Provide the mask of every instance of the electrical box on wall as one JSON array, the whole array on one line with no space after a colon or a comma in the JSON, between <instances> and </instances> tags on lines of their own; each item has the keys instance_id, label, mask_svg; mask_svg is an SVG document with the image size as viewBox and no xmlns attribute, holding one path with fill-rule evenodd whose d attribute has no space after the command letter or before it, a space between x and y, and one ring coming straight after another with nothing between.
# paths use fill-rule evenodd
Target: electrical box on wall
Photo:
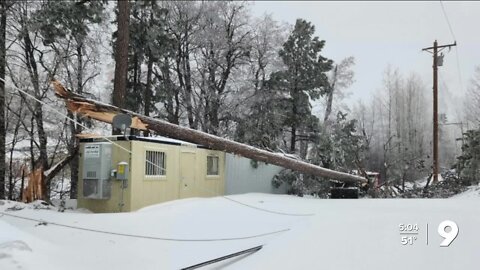
<instances>
[{"instance_id":1,"label":"electrical box on wall","mask_svg":"<svg viewBox=\"0 0 480 270\"><path fill-rule=\"evenodd\" d=\"M127 180L128 178L129 170L129 166L127 162L121 162L117 164L116 177L117 180Z\"/></svg>"},{"instance_id":2,"label":"electrical box on wall","mask_svg":"<svg viewBox=\"0 0 480 270\"><path fill-rule=\"evenodd\" d=\"M106 199L110 198L111 190L111 185L110 176L112 160L112 144L107 142L100 142L96 143L90 143L84 144L83 159L83 197L90 199Z\"/></svg>"}]
</instances>

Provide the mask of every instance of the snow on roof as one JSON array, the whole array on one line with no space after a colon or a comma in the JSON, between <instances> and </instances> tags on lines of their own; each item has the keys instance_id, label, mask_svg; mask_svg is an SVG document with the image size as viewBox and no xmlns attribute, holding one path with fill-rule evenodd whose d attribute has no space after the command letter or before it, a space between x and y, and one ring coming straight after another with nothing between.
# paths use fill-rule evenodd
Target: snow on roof
<instances>
[{"instance_id":1,"label":"snow on roof","mask_svg":"<svg viewBox=\"0 0 480 270\"><path fill-rule=\"evenodd\" d=\"M166 137L162 136L158 136L154 137L143 137L149 140L157 141L162 142L166 142L175 143L183 145L198 145L193 143L192 143L176 139Z\"/></svg>"},{"instance_id":2,"label":"snow on roof","mask_svg":"<svg viewBox=\"0 0 480 270\"><path fill-rule=\"evenodd\" d=\"M365 173L369 176L376 176L381 174L378 172L369 171L365 171ZM352 170L352 173L357 175L361 175L362 173L357 170Z\"/></svg>"},{"instance_id":3,"label":"snow on roof","mask_svg":"<svg viewBox=\"0 0 480 270\"><path fill-rule=\"evenodd\" d=\"M168 143L182 145L200 146L199 144L195 144L193 143L180 140L162 136L149 137L135 136L113 135L106 136L87 134L85 134L80 138L85 140L92 139L100 139L100 141L103 137L104 139L117 140L126 138L130 140L141 140L157 142L162 143Z\"/></svg>"}]
</instances>

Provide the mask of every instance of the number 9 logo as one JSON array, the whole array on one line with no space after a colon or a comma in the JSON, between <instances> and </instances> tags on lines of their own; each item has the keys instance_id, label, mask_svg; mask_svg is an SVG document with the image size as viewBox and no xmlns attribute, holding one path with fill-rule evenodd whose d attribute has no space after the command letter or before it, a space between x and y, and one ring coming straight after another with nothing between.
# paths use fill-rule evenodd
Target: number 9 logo
<instances>
[{"instance_id":1,"label":"number 9 logo","mask_svg":"<svg viewBox=\"0 0 480 270\"><path fill-rule=\"evenodd\" d=\"M443 237L445 239L441 242L440 247L448 247L455 239L458 235L459 231L459 229L456 223L452 221L448 220L444 220L446 221L441 222L438 227L438 231L439 235ZM448 227L449 228L451 229L447 232Z\"/></svg>"}]
</instances>

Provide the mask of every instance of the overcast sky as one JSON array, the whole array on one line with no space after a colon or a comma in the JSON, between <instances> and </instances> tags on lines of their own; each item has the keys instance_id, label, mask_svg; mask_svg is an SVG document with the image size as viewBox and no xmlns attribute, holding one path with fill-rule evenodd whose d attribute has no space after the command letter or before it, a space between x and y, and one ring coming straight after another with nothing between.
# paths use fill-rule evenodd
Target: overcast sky
<instances>
[{"instance_id":1,"label":"overcast sky","mask_svg":"<svg viewBox=\"0 0 480 270\"><path fill-rule=\"evenodd\" d=\"M440 44L449 44L454 42L444 15L440 1L429 2L343 2L260 1L253 4L251 8L255 16L260 16L265 13L272 15L274 19L294 24L297 18L302 18L313 23L320 39L327 41L323 52L325 56L336 61L352 55L356 58L355 75L356 82L351 86L352 100L362 99L366 102L375 90L381 87L383 72L387 66L398 67L403 74L407 75L413 71L419 73L430 88L432 84L432 58L430 53L420 51L423 47L431 47L436 38ZM451 94L460 97L468 86L475 66L480 64L480 2L443 2L458 45L458 49L453 49L444 57L444 66L439 68L439 85L446 84ZM457 50L460 72L457 67ZM458 78L462 77L462 84Z\"/></svg>"}]
</instances>

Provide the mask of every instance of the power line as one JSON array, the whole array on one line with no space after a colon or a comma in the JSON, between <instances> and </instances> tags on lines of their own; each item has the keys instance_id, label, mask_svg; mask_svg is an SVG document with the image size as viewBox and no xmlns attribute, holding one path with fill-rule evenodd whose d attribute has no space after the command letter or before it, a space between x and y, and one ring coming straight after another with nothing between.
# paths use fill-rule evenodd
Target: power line
<instances>
[{"instance_id":1,"label":"power line","mask_svg":"<svg viewBox=\"0 0 480 270\"><path fill-rule=\"evenodd\" d=\"M15 86L14 86L18 91L22 93L40 103L44 106L53 110L55 114L56 113L64 117L70 121L86 129L91 129L81 123L59 111L53 107L41 100L27 92ZM123 150L130 154L132 154L132 152L119 144L110 139L106 136L100 136L100 138L104 139ZM148 160L145 162L149 163L154 166L161 170L165 170L165 169L159 166ZM0 80L1 81L5 82L1 77Z\"/></svg>"},{"instance_id":2,"label":"power line","mask_svg":"<svg viewBox=\"0 0 480 270\"><path fill-rule=\"evenodd\" d=\"M456 45L455 50L455 52L457 64L457 70L459 78L461 89L461 90L465 91L465 89L463 83L463 78L460 67L460 62L459 57L458 48Z\"/></svg>"},{"instance_id":3,"label":"power line","mask_svg":"<svg viewBox=\"0 0 480 270\"><path fill-rule=\"evenodd\" d=\"M455 47L455 51L457 66L457 71L459 79L460 86L462 91L466 90L465 89L463 83L463 78L460 67L460 63L458 50L458 46ZM454 40L456 41L456 37L455 35L449 19L442 1L440 0L440 5L441 5L444 17L447 23L451 34Z\"/></svg>"},{"instance_id":4,"label":"power line","mask_svg":"<svg viewBox=\"0 0 480 270\"><path fill-rule=\"evenodd\" d=\"M184 238L180 238L158 237L154 236L138 235L123 233L112 232L108 231L88 228L81 227L53 222L37 219L25 217L20 216L7 213L2 211L0 214L11 217L30 221L37 222L42 225L52 225L72 229L104 234L135 238L147 239L154 240L171 241L180 242L207 242L226 241L241 240L261 237L280 233L285 232L290 230L290 228L259 234L253 235L236 237L218 238L192 239Z\"/></svg>"},{"instance_id":5,"label":"power line","mask_svg":"<svg viewBox=\"0 0 480 270\"><path fill-rule=\"evenodd\" d=\"M445 18L449 27L450 32L454 40L456 40L456 38L452 28L448 17L446 12L442 1L440 0L440 2L443 12Z\"/></svg>"},{"instance_id":6,"label":"power line","mask_svg":"<svg viewBox=\"0 0 480 270\"><path fill-rule=\"evenodd\" d=\"M234 203L253 209L260 211L269 213L274 214L288 216L304 216L302 217L311 216L315 216L315 214L313 213L292 213L277 211L267 209L247 204L228 197L228 196L218 194L213 191L206 189L196 185L194 185L193 188L199 190L197 191L202 191L206 192L210 195L219 197Z\"/></svg>"},{"instance_id":7,"label":"power line","mask_svg":"<svg viewBox=\"0 0 480 270\"><path fill-rule=\"evenodd\" d=\"M90 128L77 121L73 119L67 115L59 111L55 108L54 107L49 105L43 101L34 96L27 92L15 86L13 86L16 90L40 103L44 106L51 109L52 110L56 113L64 117L70 121L86 129L90 129ZM103 137L102 138L110 142L125 151L131 154L132 154L132 152L118 144L111 140L110 140L106 137L101 136ZM4 80L1 77L0 80L1 81L5 84L6 84Z\"/></svg>"},{"instance_id":8,"label":"power line","mask_svg":"<svg viewBox=\"0 0 480 270\"><path fill-rule=\"evenodd\" d=\"M225 196L222 196L223 198L238 204L254 209L261 211L279 215L294 216L312 216L316 215L312 213L306 214L302 214L290 213L275 211L262 208L246 204L230 198Z\"/></svg>"}]
</instances>

